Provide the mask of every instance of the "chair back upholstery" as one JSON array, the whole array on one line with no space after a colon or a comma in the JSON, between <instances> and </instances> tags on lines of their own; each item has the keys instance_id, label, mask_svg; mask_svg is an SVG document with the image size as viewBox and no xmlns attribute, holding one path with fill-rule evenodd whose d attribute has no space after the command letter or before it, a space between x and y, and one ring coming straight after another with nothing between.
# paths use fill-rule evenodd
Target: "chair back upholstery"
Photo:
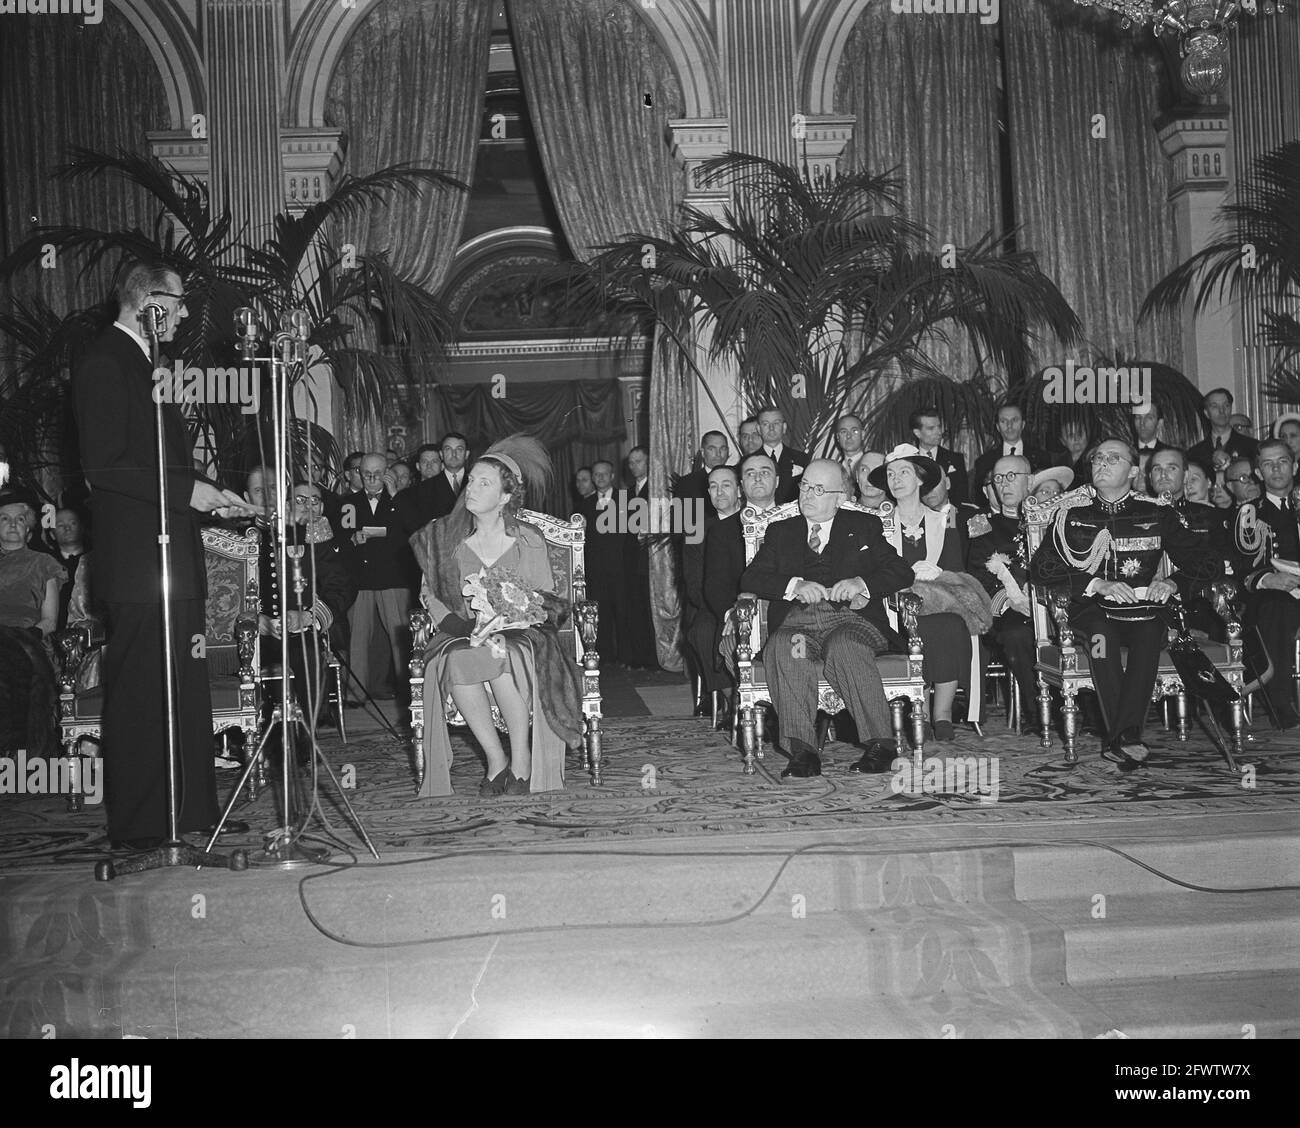
<instances>
[{"instance_id":1,"label":"chair back upholstery","mask_svg":"<svg viewBox=\"0 0 1300 1128\"><path fill-rule=\"evenodd\" d=\"M240 535L215 528L205 527L202 531L207 588L205 611L205 634L210 676L235 675L240 672L238 627L241 621L251 620L256 624L260 610L259 574L260 537L257 528L250 528Z\"/></svg>"}]
</instances>

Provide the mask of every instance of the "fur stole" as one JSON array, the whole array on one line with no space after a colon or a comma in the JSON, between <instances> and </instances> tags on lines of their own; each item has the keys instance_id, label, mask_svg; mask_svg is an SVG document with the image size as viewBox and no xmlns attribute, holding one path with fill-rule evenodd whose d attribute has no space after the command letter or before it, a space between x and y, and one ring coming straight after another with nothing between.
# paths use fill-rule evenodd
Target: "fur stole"
<instances>
[{"instance_id":1,"label":"fur stole","mask_svg":"<svg viewBox=\"0 0 1300 1128\"><path fill-rule=\"evenodd\" d=\"M945 571L934 580L915 582L911 590L922 599L921 615L952 613L960 615L972 635L981 635L991 628L993 620L989 595L975 578L967 573Z\"/></svg>"}]
</instances>

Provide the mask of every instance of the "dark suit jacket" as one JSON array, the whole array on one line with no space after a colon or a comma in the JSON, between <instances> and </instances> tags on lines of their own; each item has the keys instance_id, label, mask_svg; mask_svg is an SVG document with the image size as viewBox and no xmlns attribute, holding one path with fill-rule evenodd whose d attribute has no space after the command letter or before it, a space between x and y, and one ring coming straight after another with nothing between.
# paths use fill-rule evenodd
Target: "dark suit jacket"
<instances>
[{"instance_id":1,"label":"dark suit jacket","mask_svg":"<svg viewBox=\"0 0 1300 1128\"><path fill-rule=\"evenodd\" d=\"M307 544L304 525L290 524L287 536L291 545L305 548L301 560L301 571L306 586L300 595L290 583L287 604L290 611L312 611L322 604L328 609L328 616L318 615L320 623L329 622L328 637L335 649L347 651L349 634L347 613L356 598L356 586L347 564L350 555L347 542L334 539L318 542L313 547ZM272 539L269 528L260 529L261 553L259 559L261 613L273 619L279 617L279 599Z\"/></svg>"},{"instance_id":2,"label":"dark suit jacket","mask_svg":"<svg viewBox=\"0 0 1300 1128\"><path fill-rule=\"evenodd\" d=\"M1224 447L1232 460L1247 458L1254 459L1258 456L1258 442L1249 436L1233 431ZM1187 450L1187 460L1198 462L1213 471L1214 440L1208 436Z\"/></svg>"},{"instance_id":3,"label":"dark suit jacket","mask_svg":"<svg viewBox=\"0 0 1300 1128\"><path fill-rule=\"evenodd\" d=\"M109 603L153 603L160 598L159 499L152 366L136 341L114 325L93 341L75 362L72 385L83 469L92 488L91 505L94 525L97 598ZM192 443L179 405L163 403L173 594L176 599L203 598L206 591L199 513L188 505L195 482L202 477L193 467Z\"/></svg>"},{"instance_id":4,"label":"dark suit jacket","mask_svg":"<svg viewBox=\"0 0 1300 1128\"><path fill-rule=\"evenodd\" d=\"M777 474L778 480L775 498L777 505L798 500L799 494L798 488L800 479L794 472L795 467L805 468L811 459L807 453L784 446L777 464Z\"/></svg>"},{"instance_id":5,"label":"dark suit jacket","mask_svg":"<svg viewBox=\"0 0 1300 1128\"><path fill-rule=\"evenodd\" d=\"M970 499L982 505L987 505L987 499L984 495L984 489L996 463L1002 456L1003 443L999 441L996 445L984 451L976 461L969 483L969 489L975 492ZM1037 472L1053 465L1053 459L1045 452L1023 442L1023 455L1029 460L1032 472Z\"/></svg>"},{"instance_id":6,"label":"dark suit jacket","mask_svg":"<svg viewBox=\"0 0 1300 1128\"><path fill-rule=\"evenodd\" d=\"M708 472L702 467L682 475L673 483L672 496L685 499L692 498L708 499Z\"/></svg>"},{"instance_id":7,"label":"dark suit jacket","mask_svg":"<svg viewBox=\"0 0 1300 1128\"><path fill-rule=\"evenodd\" d=\"M949 500L956 505L961 505L972 500L979 501L970 497L967 470L964 456L941 446L935 449L936 460L949 478Z\"/></svg>"},{"instance_id":8,"label":"dark suit jacket","mask_svg":"<svg viewBox=\"0 0 1300 1128\"><path fill-rule=\"evenodd\" d=\"M418 531L431 521L445 516L451 512L459 495L464 491L468 476L468 467L462 471L460 490L453 490L445 471L439 473L432 478L414 483L397 495L400 500L398 507L408 535Z\"/></svg>"},{"instance_id":9,"label":"dark suit jacket","mask_svg":"<svg viewBox=\"0 0 1300 1128\"><path fill-rule=\"evenodd\" d=\"M829 541L821 554L829 557L831 583L859 576L869 585L870 603L857 613L874 623L887 638L891 636L882 599L911 586L914 580L913 572L885 539L880 519L874 515L841 509L836 513ZM791 579L798 575L804 557L808 525L803 515L769 524L758 552L740 579L740 589L770 600L768 615L769 636L777 630L795 603L784 599L784 592Z\"/></svg>"},{"instance_id":10,"label":"dark suit jacket","mask_svg":"<svg viewBox=\"0 0 1300 1128\"><path fill-rule=\"evenodd\" d=\"M580 502L577 512L584 517L586 525L585 550L584 554L586 573L589 581L595 581L598 585L620 583L624 574L626 558L626 534L622 532L601 532L597 525L599 493L595 493ZM609 516L611 522L617 514L617 507L625 502L626 492L614 490L611 501L616 511Z\"/></svg>"},{"instance_id":11,"label":"dark suit jacket","mask_svg":"<svg viewBox=\"0 0 1300 1128\"><path fill-rule=\"evenodd\" d=\"M734 605L741 590L740 582L746 568L743 532L740 512L715 522L706 532L702 555L702 592L704 604L721 622Z\"/></svg>"},{"instance_id":12,"label":"dark suit jacket","mask_svg":"<svg viewBox=\"0 0 1300 1128\"><path fill-rule=\"evenodd\" d=\"M349 539L351 576L358 590L384 590L414 587L418 581L418 569L408 538L406 523L394 499L385 490L378 495L378 505L373 515L364 490L345 496L342 507L344 531ZM382 526L387 530L386 535L369 539L362 546L351 542L352 535L368 526Z\"/></svg>"}]
</instances>

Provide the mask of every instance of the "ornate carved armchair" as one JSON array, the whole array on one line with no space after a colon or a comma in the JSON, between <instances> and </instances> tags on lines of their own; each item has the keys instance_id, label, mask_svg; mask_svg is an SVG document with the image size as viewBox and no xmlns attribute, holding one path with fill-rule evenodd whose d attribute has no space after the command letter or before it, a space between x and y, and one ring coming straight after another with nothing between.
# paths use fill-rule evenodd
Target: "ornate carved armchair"
<instances>
[{"instance_id":1,"label":"ornate carved armchair","mask_svg":"<svg viewBox=\"0 0 1300 1128\"><path fill-rule=\"evenodd\" d=\"M573 613L560 623L559 634L565 652L572 650L577 665L582 697L581 706L585 724L583 758L594 786L601 786L601 703L599 657L596 648L598 606L586 598L584 553L585 521L576 514L567 521L529 510L519 510L518 519L534 526L544 537L557 593L570 593ZM422 658L434 630L430 616L422 606L411 612L412 654L410 664L411 722L414 738L417 784L423 784L424 686L426 669ZM465 722L450 695L445 696L444 711L447 724L464 726ZM505 725L494 702L491 712L495 726L504 733Z\"/></svg>"},{"instance_id":2,"label":"ornate carved armchair","mask_svg":"<svg viewBox=\"0 0 1300 1128\"><path fill-rule=\"evenodd\" d=\"M737 678L736 705L744 755L744 773L753 774L756 758L762 758L762 714L759 705L772 703L760 650L767 641L767 601L742 593L735 608ZM926 686L922 673L922 644L915 625L922 601L912 593L903 593L894 599L907 639L908 653L879 655L876 660L891 709L894 733L900 755L905 754L904 714L907 702L912 702L912 739L917 748L923 751L926 710ZM769 523L799 515L798 502L792 502L761 513L747 506L740 515L747 563L753 561ZM818 709L832 716L843 709L845 705L828 682L818 681ZM846 503L840 508L879 515L889 536L893 519L892 506L876 511L854 503Z\"/></svg>"},{"instance_id":3,"label":"ornate carved armchair","mask_svg":"<svg viewBox=\"0 0 1300 1128\"><path fill-rule=\"evenodd\" d=\"M1069 623L1070 592L1065 588L1031 588L1032 615L1036 644L1042 748L1051 748L1051 687L1062 693L1066 763L1076 763L1078 759L1076 746L1079 724L1078 692L1085 689L1095 691L1091 675L1089 639L1081 638ZM1221 675L1237 691L1238 700L1231 705L1231 751L1238 755L1242 752L1243 706L1242 626L1233 601L1235 586L1231 581L1221 581L1211 586L1210 595L1216 611L1225 623L1227 642L1201 641L1200 645ZM1034 555L1061 510L1091 502L1092 495L1088 486L1068 492L1041 506L1030 497L1025 504L1026 539L1029 556ZM1167 650L1162 650L1151 701L1175 699L1178 740L1186 742L1188 733L1188 694ZM1157 574L1162 577L1168 574L1168 557L1163 558ZM1161 504L1170 504L1165 498L1149 498Z\"/></svg>"},{"instance_id":4,"label":"ornate carved armchair","mask_svg":"<svg viewBox=\"0 0 1300 1128\"><path fill-rule=\"evenodd\" d=\"M207 586L205 643L211 689L214 734L238 727L254 742L260 728L260 672L258 626L259 599L258 582L259 537L255 528L238 535L214 528L202 529ZM95 656L102 639L85 626L60 632L55 638L60 661L60 728L65 757L74 755L81 738L100 739L103 696L99 686L85 690L80 673Z\"/></svg>"}]
</instances>

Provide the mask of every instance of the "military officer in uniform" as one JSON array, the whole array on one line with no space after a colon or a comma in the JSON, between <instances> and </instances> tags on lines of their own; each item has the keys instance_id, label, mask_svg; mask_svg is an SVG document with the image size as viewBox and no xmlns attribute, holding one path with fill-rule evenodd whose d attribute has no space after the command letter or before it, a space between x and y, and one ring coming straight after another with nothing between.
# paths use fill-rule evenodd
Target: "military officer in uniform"
<instances>
[{"instance_id":1,"label":"military officer in uniform","mask_svg":"<svg viewBox=\"0 0 1300 1128\"><path fill-rule=\"evenodd\" d=\"M1280 440L1266 440L1259 448L1259 473L1263 480L1264 494L1258 501L1246 501L1238 507L1234 530L1234 549L1237 554L1239 578L1248 593L1244 625L1255 630L1275 670L1265 689L1279 725L1287 729L1300 723L1293 700L1294 640L1300 627L1300 601L1292 594L1300 588L1300 576L1293 567L1300 563L1300 525L1293 496L1294 461L1288 447ZM1247 635L1248 652L1253 649L1251 635Z\"/></svg>"},{"instance_id":2,"label":"military officer in uniform","mask_svg":"<svg viewBox=\"0 0 1300 1128\"><path fill-rule=\"evenodd\" d=\"M1177 510L1133 491L1139 459L1129 442L1111 439L1100 442L1091 454L1092 478L1091 500L1061 508L1030 563L1031 580L1045 587L1068 585L1071 595L1070 622L1083 636L1106 729L1104 758L1131 768L1150 755L1141 735L1155 680L1166 627L1163 606L1177 590L1175 582L1155 578L1163 554L1191 581L1210 582L1222 576L1223 562L1204 552L1204 539ZM1122 660L1122 647L1128 650L1127 665Z\"/></svg>"},{"instance_id":3,"label":"military officer in uniform","mask_svg":"<svg viewBox=\"0 0 1300 1128\"><path fill-rule=\"evenodd\" d=\"M1002 457L994 465L990 488L995 512L971 517L966 526L969 538L968 569L991 595L994 623L991 634L1003 653L1020 691L1022 716L1033 716L1032 706L1038 694L1035 675L1036 647L1031 615L1027 545L1021 521L1021 507L1027 495L1032 464L1023 456Z\"/></svg>"}]
</instances>

